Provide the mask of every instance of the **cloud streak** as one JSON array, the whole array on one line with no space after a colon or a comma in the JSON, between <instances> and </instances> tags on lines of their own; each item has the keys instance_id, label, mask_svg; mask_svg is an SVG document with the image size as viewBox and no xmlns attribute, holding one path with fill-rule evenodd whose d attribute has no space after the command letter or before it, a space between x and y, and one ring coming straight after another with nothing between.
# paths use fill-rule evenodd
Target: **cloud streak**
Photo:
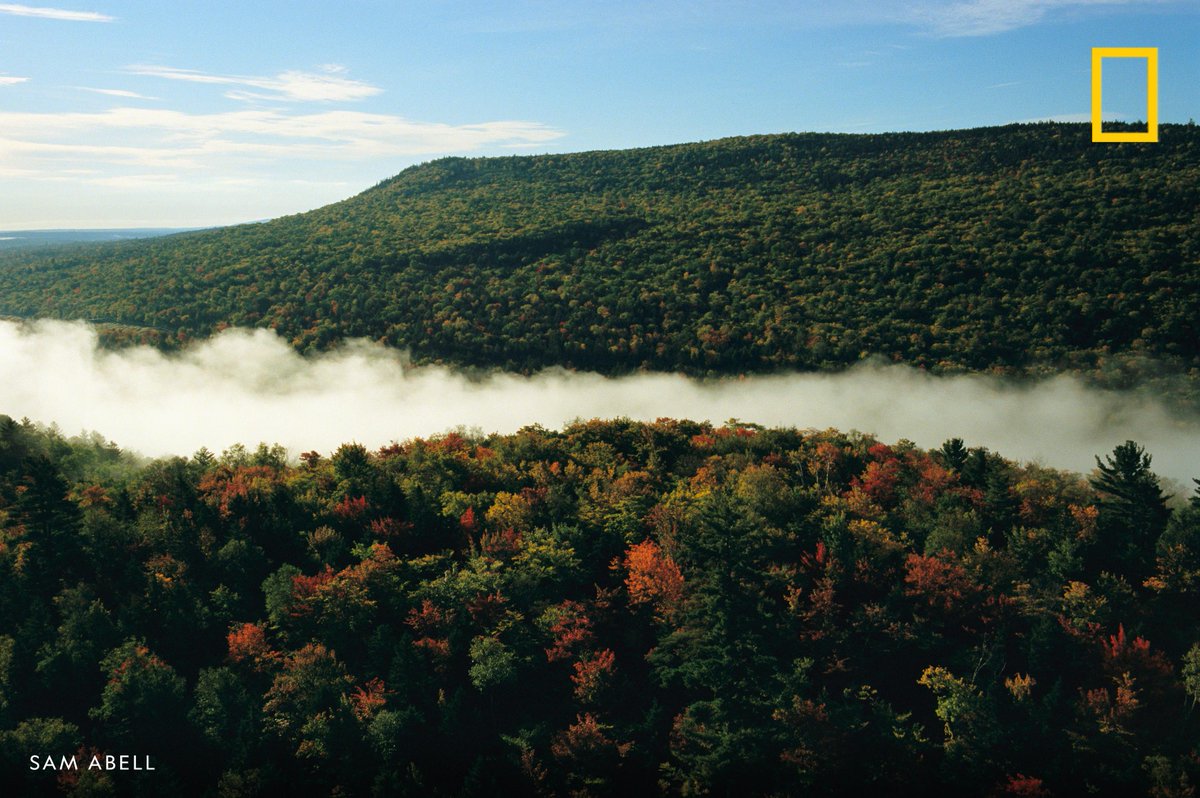
<instances>
[{"instance_id":1,"label":"cloud streak","mask_svg":"<svg viewBox=\"0 0 1200 798\"><path fill-rule=\"evenodd\" d=\"M958 0L950 3L919 3L910 7L910 16L938 36L949 37L966 37L995 35L1039 23L1056 12L1085 10L1090 8L1160 4L1165 0Z\"/></svg>"},{"instance_id":2,"label":"cloud streak","mask_svg":"<svg viewBox=\"0 0 1200 798\"><path fill-rule=\"evenodd\" d=\"M77 11L46 7L35 7L18 4L0 4L0 14L65 21L88 22L114 22L115 17L96 12Z\"/></svg>"},{"instance_id":3,"label":"cloud streak","mask_svg":"<svg viewBox=\"0 0 1200 798\"><path fill-rule=\"evenodd\" d=\"M103 95L129 99L156 100L160 98L154 97L146 96L133 91L118 89L99 88L87 87L77 87L79 90Z\"/></svg>"},{"instance_id":4,"label":"cloud streak","mask_svg":"<svg viewBox=\"0 0 1200 798\"><path fill-rule=\"evenodd\" d=\"M409 120L395 115L345 111L300 114L271 110L252 110L206 114L147 108L117 108L99 112L36 113L0 112L0 160L11 170L23 170L50 180L79 170L108 167L203 171L251 176L255 166L274 168L285 161L377 161L381 159L478 151L490 147L519 147L548 143L564 134L541 123L517 120L501 120L459 125Z\"/></svg>"},{"instance_id":5,"label":"cloud streak","mask_svg":"<svg viewBox=\"0 0 1200 798\"><path fill-rule=\"evenodd\" d=\"M620 0L588 7L560 3L538 2L524 3L490 12L487 8L457 22L472 31L498 35L584 30L594 32L613 30L656 36L669 32L715 26L728 30L767 25L774 29L805 30L897 24L914 26L940 37L989 36L1032 25L1070 13L1079 13L1106 7L1161 5L1185 5L1188 0L838 0L762 0L754 3L704 2L683 4L664 0Z\"/></svg>"},{"instance_id":6,"label":"cloud streak","mask_svg":"<svg viewBox=\"0 0 1200 798\"><path fill-rule=\"evenodd\" d=\"M381 93L383 89L364 82L343 77L346 69L339 64L322 65L320 74L295 70L286 71L272 77L222 75L165 66L139 65L128 67L127 71L135 75L202 84L244 87L224 93L227 98L245 101L343 102L364 99ZM246 91L247 87L258 91Z\"/></svg>"},{"instance_id":7,"label":"cloud streak","mask_svg":"<svg viewBox=\"0 0 1200 798\"><path fill-rule=\"evenodd\" d=\"M353 439L372 447L464 426L508 433L533 422L556 428L577 418L624 416L645 421L665 416L722 421L732 417L770 425L863 430L890 442L904 437L928 448L956 436L1011 457L1087 473L1096 454L1105 454L1126 439L1135 439L1154 455L1155 471L1185 485L1200 467L1193 456L1200 448L1200 421L1176 419L1157 402L1137 395L1091 390L1072 378L1061 377L1021 388L986 376L935 377L901 366L867 366L832 375L795 374L701 382L677 375L647 374L614 379L553 369L528 378L504 373L475 380L445 368L409 368L402 353L362 341L349 343L340 351L304 359L271 331L230 330L172 357L145 347L100 351L94 330L83 324L45 321L30 325L0 321L0 413L57 424L68 434L93 429L122 445L152 455L191 453L203 445L216 451L235 443L279 442L296 452L312 449L327 451Z\"/></svg>"},{"instance_id":8,"label":"cloud streak","mask_svg":"<svg viewBox=\"0 0 1200 798\"><path fill-rule=\"evenodd\" d=\"M26 82L30 79L26 77L8 76L0 75L0 86L15 85Z\"/></svg>"}]
</instances>

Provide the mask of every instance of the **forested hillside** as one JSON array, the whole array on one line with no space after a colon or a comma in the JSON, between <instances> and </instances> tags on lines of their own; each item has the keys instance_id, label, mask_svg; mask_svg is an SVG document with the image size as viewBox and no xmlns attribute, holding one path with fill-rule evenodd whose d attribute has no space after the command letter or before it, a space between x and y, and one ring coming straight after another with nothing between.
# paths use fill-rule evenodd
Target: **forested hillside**
<instances>
[{"instance_id":1,"label":"forested hillside","mask_svg":"<svg viewBox=\"0 0 1200 798\"><path fill-rule=\"evenodd\" d=\"M99 439L73 440L0 416L0 777L5 794L141 795L769 795L1191 795L1200 769L1200 497L1172 513L1164 504L1148 455L1129 442L1103 458L1093 479L1013 462L953 439L934 452L854 434L661 420L650 425L618 420L476 437L448 434L369 451L353 443L290 465L271 447L142 463ZM44 760L121 753L148 757L154 772L57 771Z\"/></svg>"},{"instance_id":2,"label":"forested hillside","mask_svg":"<svg viewBox=\"0 0 1200 798\"><path fill-rule=\"evenodd\" d=\"M444 159L413 168L352 199L312 212L265 223L144 241L0 256L0 314L92 319L138 326L167 346L230 325L274 326L300 349L328 347L343 336L365 336L412 349L415 359L526 370L558 364L610 373L643 368L703 373L840 367L872 354L940 370L1033 371L1068 368L1107 377L1146 356L1186 371L1200 365L1200 128L1167 125L1155 145L1093 145L1086 125L1043 124L949 132L875 135L774 135L620 152L482 159Z\"/></svg>"}]
</instances>

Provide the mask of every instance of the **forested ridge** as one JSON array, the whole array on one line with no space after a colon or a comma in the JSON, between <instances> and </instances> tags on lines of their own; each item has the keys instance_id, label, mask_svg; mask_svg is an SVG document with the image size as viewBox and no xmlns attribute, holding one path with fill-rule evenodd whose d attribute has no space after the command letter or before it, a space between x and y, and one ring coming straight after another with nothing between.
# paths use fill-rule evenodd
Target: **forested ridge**
<instances>
[{"instance_id":1,"label":"forested ridge","mask_svg":"<svg viewBox=\"0 0 1200 798\"><path fill-rule=\"evenodd\" d=\"M1200 493L1173 511L1166 506L1149 455L1132 441L1099 458L1092 477L1029 466L953 439L934 451L831 430L767 429L744 423L594 421L504 435L450 433L369 450L351 443L289 463L277 447L141 461L98 437L75 439L0 415L0 786L13 795L721 795L1193 795L1200 770ZM29 770L29 760L118 753L148 757L154 772Z\"/></svg>"},{"instance_id":2,"label":"forested ridge","mask_svg":"<svg viewBox=\"0 0 1200 798\"><path fill-rule=\"evenodd\" d=\"M941 371L986 370L1015 374L1073 369L1118 385L1143 360L1195 375L1200 354L1200 128L1163 125L1160 144L1094 145L1086 125L1038 124L946 132L871 135L801 134L762 136L627 151L477 159L449 158L414 167L351 199L315 211L264 223L120 244L0 254L0 315L91 319L142 328L142 334L170 346L229 325L272 326L302 350L328 347L347 336L364 336L411 349L416 360L529 371L555 365L613 373L642 369L713 373L839 368L872 354Z\"/></svg>"}]
</instances>

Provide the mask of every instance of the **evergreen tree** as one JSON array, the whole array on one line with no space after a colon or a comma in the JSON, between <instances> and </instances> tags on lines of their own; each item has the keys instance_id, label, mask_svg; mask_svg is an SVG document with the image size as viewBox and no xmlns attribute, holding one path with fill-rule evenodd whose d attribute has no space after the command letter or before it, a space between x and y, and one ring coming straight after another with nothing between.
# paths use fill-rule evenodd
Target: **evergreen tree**
<instances>
[{"instance_id":1,"label":"evergreen tree","mask_svg":"<svg viewBox=\"0 0 1200 798\"><path fill-rule=\"evenodd\" d=\"M1096 457L1098 473L1090 482L1100 494L1098 527L1094 558L1098 566L1113 573L1126 575L1138 585L1152 569L1155 546L1171 515L1157 477L1151 470L1151 456L1135 442L1127 440L1102 461Z\"/></svg>"}]
</instances>

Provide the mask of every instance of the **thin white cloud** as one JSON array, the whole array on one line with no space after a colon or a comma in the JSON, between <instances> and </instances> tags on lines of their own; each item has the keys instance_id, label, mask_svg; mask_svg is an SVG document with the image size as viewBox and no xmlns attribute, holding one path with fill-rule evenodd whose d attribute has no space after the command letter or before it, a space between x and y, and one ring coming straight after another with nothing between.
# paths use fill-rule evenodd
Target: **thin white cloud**
<instances>
[{"instance_id":1,"label":"thin white cloud","mask_svg":"<svg viewBox=\"0 0 1200 798\"><path fill-rule=\"evenodd\" d=\"M241 218L258 218L301 210L345 197L344 180L364 188L421 158L542 146L563 136L563 132L539 122L502 120L460 125L415 121L392 115L342 111L294 115L276 110L249 110L211 114L195 114L161 109L125 107L90 113L25 113L0 111L0 176L25 183L28 191L36 192L35 185L76 184L79 204L108 191L143 190L143 201L154 203L145 192L164 197L186 186L190 196L197 184L249 185L248 181L273 190L299 169L323 189L301 192L314 199L301 201L294 191L290 200L247 192ZM207 223L228 220L208 207L194 217Z\"/></svg>"},{"instance_id":2,"label":"thin white cloud","mask_svg":"<svg viewBox=\"0 0 1200 798\"><path fill-rule=\"evenodd\" d=\"M683 4L677 0L612 0L602 3L567 3L550 0L531 0L526 2L481 4L470 15L458 14L453 24L473 33L497 35L585 32L589 35L604 35L613 31L652 38L674 31L705 30L746 30L760 27L808 30L893 22L902 3L892 0L757 0L753 2L731 2L727 0L702 0Z\"/></svg>"},{"instance_id":3,"label":"thin white cloud","mask_svg":"<svg viewBox=\"0 0 1200 798\"><path fill-rule=\"evenodd\" d=\"M46 7L35 7L18 4L0 4L0 14L49 19L65 21L100 22L113 22L116 17L96 12L77 11Z\"/></svg>"},{"instance_id":4,"label":"thin white cloud","mask_svg":"<svg viewBox=\"0 0 1200 798\"><path fill-rule=\"evenodd\" d=\"M219 75L196 70L154 65L132 65L126 70L136 75L203 84L244 87L226 92L225 97L238 100L307 101L339 102L364 99L381 93L383 89L364 82L344 77L346 70L342 65L326 64L316 73L293 70L283 72L273 77L255 76Z\"/></svg>"},{"instance_id":5,"label":"thin white cloud","mask_svg":"<svg viewBox=\"0 0 1200 798\"><path fill-rule=\"evenodd\" d=\"M955 0L955 2L921 2L909 7L912 17L937 35L947 37L982 36L998 34L1038 23L1054 12L1104 6L1128 6L1161 4L1170 0Z\"/></svg>"},{"instance_id":6,"label":"thin white cloud","mask_svg":"<svg viewBox=\"0 0 1200 798\"><path fill-rule=\"evenodd\" d=\"M0 179L8 193L23 200L7 210L11 228L71 227L206 226L269 218L314 208L346 198L419 161L446 155L479 155L547 147L565 133L541 122L499 119L458 125L410 120L394 115L333 109L317 114L266 108L204 115L149 107L119 107L102 111L63 113L0 112ZM305 176L303 184L291 180L298 174Z\"/></svg>"},{"instance_id":7,"label":"thin white cloud","mask_svg":"<svg viewBox=\"0 0 1200 798\"><path fill-rule=\"evenodd\" d=\"M143 95L129 90L85 87L76 87L80 90L104 95L130 99L155 100L160 98Z\"/></svg>"},{"instance_id":8,"label":"thin white cloud","mask_svg":"<svg viewBox=\"0 0 1200 798\"><path fill-rule=\"evenodd\" d=\"M183 181L180 175L165 173L154 173L150 174L135 174L107 177L100 177L87 180L90 185L121 189L138 189L170 187Z\"/></svg>"},{"instance_id":9,"label":"thin white cloud","mask_svg":"<svg viewBox=\"0 0 1200 798\"><path fill-rule=\"evenodd\" d=\"M26 77L8 76L0 75L0 86L11 85L15 85L26 82L30 79Z\"/></svg>"},{"instance_id":10,"label":"thin white cloud","mask_svg":"<svg viewBox=\"0 0 1200 798\"><path fill-rule=\"evenodd\" d=\"M534 121L504 120L461 125L413 121L395 115L342 111L292 115L274 109L204 114L145 108L118 108L94 113L40 113L0 112L0 148L47 152L63 149L100 155L105 151L124 153L145 153L151 160L216 153L360 159L396 155L424 155L478 150L489 146L542 144L561 137L563 132ZM113 144L105 143L105 133L112 134Z\"/></svg>"}]
</instances>

